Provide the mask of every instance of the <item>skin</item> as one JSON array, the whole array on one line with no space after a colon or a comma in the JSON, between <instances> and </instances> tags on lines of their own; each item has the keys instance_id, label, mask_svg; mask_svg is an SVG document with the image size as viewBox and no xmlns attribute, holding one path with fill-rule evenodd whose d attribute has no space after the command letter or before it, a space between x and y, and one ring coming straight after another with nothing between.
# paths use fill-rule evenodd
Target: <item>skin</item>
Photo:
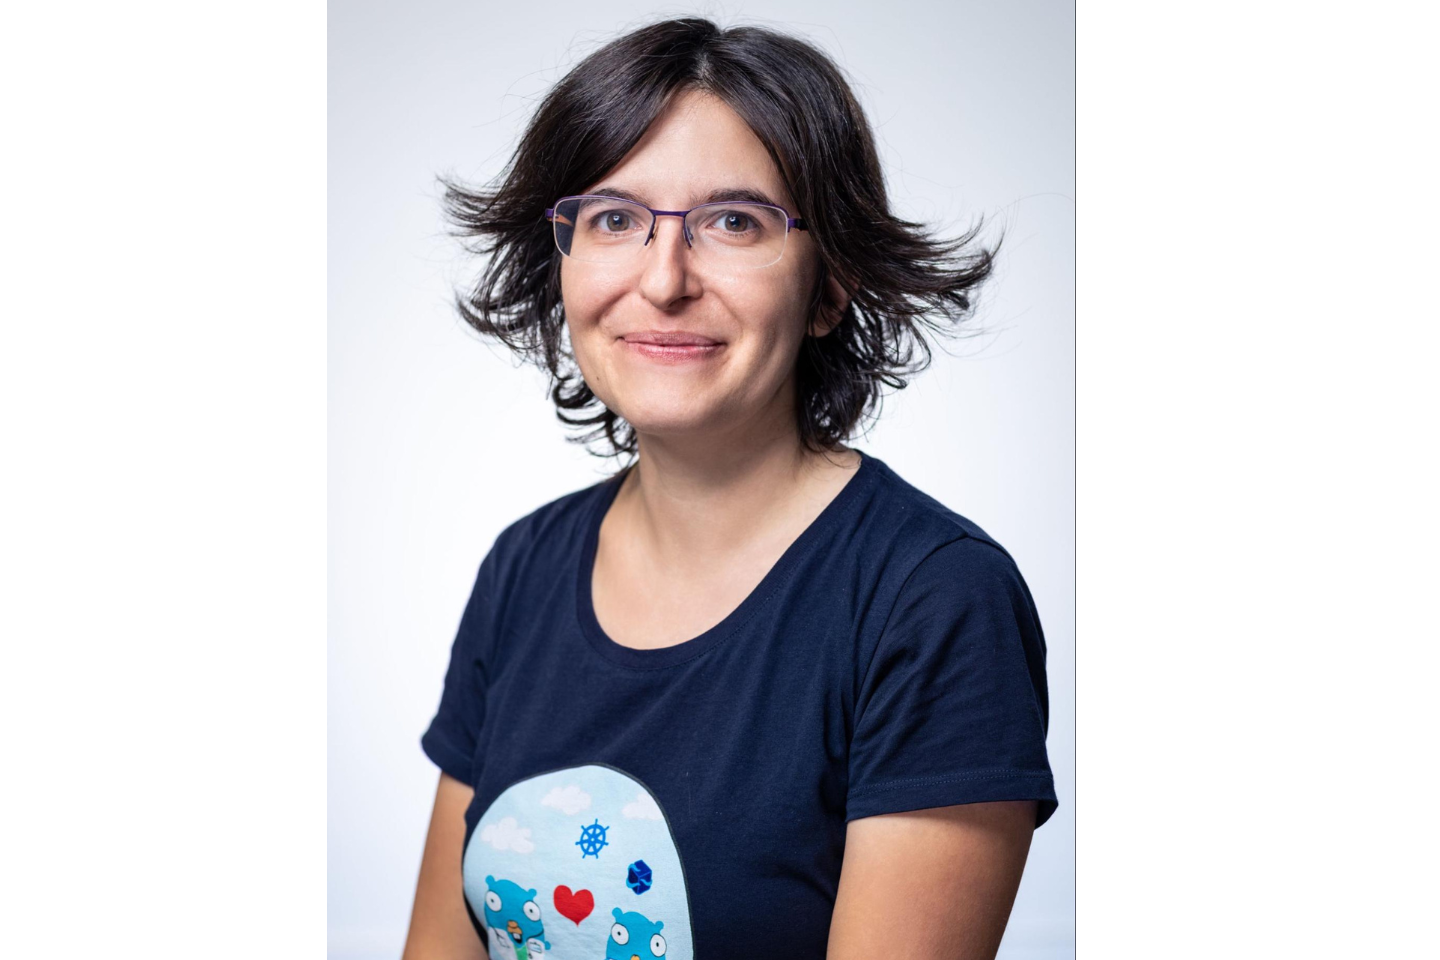
<instances>
[{"instance_id":1,"label":"skin","mask_svg":"<svg viewBox=\"0 0 1440 960\"><path fill-rule=\"evenodd\" d=\"M640 456L602 523L592 585L597 618L609 636L625 645L648 648L680 643L718 623L735 608L859 468L859 456L846 448L825 455L802 451L793 422L795 361L806 331L806 309L820 273L815 243L806 231L791 231L782 259L768 267L725 270L696 262L684 242L679 218L659 218L654 239L630 262L615 265L563 260L561 284L572 347L590 390L636 429ZM720 187L749 187L794 214L798 207L761 142L733 110L714 97L692 92L677 98L621 163L583 192L626 190L659 209L686 210ZM659 363L638 353L625 339L648 329L696 333L724 342L714 358L678 365ZM843 287L831 280L812 332L823 336L837 323L846 301Z\"/></svg>"},{"instance_id":2,"label":"skin","mask_svg":"<svg viewBox=\"0 0 1440 960\"><path fill-rule=\"evenodd\" d=\"M803 450L794 423L796 359L804 336L829 334L848 303L843 286L827 278L818 314L807 328L807 311L821 274L818 251L808 232L791 231L782 259L766 268L728 269L697 263L684 242L679 218L664 217L649 245L627 263L562 262L561 285L572 348L590 390L636 429L640 455L602 523L591 586L597 620L615 642L638 648L665 647L699 635L732 612L858 470L859 455L845 447L819 454ZM851 820L827 952L829 960L859 960L894 951L898 934L910 955L974 960L994 957L1017 890L1033 831L1035 802L979 803ZM687 210L719 188L748 187L798 216L796 204L764 146L736 113L713 96L691 91L676 98L623 161L582 193L626 190L656 209ZM460 859L469 789L441 775L405 959L484 955L462 906ZM639 353L627 338L649 330L693 332L724 343L709 359L676 364L658 362Z\"/></svg>"},{"instance_id":3,"label":"skin","mask_svg":"<svg viewBox=\"0 0 1440 960\"><path fill-rule=\"evenodd\" d=\"M411 920L402 960L481 960L489 955L475 931L466 911L463 890L462 861L465 828L464 815L473 796L473 789L442 772L438 785L419 875Z\"/></svg>"},{"instance_id":4,"label":"skin","mask_svg":"<svg viewBox=\"0 0 1440 960\"><path fill-rule=\"evenodd\" d=\"M848 823L845 850L826 956L829 960L860 960L892 953L899 938L908 956L954 960L994 960L1018 889L1034 830L1037 802L1031 800L968 804L856 819Z\"/></svg>"}]
</instances>

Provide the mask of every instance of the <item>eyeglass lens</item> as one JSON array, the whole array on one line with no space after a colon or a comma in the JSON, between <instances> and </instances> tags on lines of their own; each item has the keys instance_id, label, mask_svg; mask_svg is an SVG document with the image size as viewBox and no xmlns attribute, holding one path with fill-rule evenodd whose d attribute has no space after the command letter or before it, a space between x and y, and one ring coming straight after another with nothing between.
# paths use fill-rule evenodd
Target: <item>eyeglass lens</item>
<instances>
[{"instance_id":1,"label":"eyeglass lens","mask_svg":"<svg viewBox=\"0 0 1440 960\"><path fill-rule=\"evenodd\" d=\"M684 219L685 238L698 261L740 266L766 266L779 260L785 248L787 232L785 211L763 204L737 201L703 205L690 211ZM619 199L590 197L562 199L556 206L553 219L555 241L562 254L583 262L610 263L631 260L651 239L655 217L643 206Z\"/></svg>"}]
</instances>

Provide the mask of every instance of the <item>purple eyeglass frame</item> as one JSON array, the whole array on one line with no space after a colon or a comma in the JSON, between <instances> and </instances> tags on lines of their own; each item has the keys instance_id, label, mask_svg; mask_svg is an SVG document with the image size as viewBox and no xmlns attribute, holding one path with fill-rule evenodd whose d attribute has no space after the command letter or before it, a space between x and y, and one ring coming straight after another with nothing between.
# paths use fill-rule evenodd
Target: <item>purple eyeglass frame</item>
<instances>
[{"instance_id":1,"label":"purple eyeglass frame","mask_svg":"<svg viewBox=\"0 0 1440 960\"><path fill-rule=\"evenodd\" d=\"M699 205L683 211L658 210L632 200L606 195L578 195L559 198L554 206L545 210L545 219L553 224L556 209L560 203L570 200L597 199L618 201L645 209L652 214L651 228L642 246L646 246L654 236L659 217L664 216L674 216L682 219L682 233L688 247L693 247L691 235L685 226L685 219L695 210L711 206L723 206L741 203L757 206L764 206L781 212L786 218L786 234L792 229L801 230L809 230L803 218L790 217L788 211L778 205L756 201L740 200L716 201Z\"/></svg>"}]
</instances>

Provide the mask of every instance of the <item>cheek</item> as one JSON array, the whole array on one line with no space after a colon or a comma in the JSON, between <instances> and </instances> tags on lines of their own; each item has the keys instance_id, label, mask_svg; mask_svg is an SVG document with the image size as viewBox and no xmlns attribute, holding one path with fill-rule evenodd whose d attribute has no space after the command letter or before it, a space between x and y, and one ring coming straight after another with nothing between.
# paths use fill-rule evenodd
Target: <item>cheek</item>
<instances>
[{"instance_id":1,"label":"cheek","mask_svg":"<svg viewBox=\"0 0 1440 960\"><path fill-rule=\"evenodd\" d=\"M809 290L797 279L787 278L781 282L759 286L753 283L738 285L728 292L727 299L732 311L755 336L769 348L794 347L803 339L809 304Z\"/></svg>"},{"instance_id":2,"label":"cheek","mask_svg":"<svg viewBox=\"0 0 1440 960\"><path fill-rule=\"evenodd\" d=\"M598 272L587 269L588 265L576 263L568 259L562 263L560 279L562 301L565 311L567 322L573 326L584 327L595 323L609 305L622 296L628 288L626 279L618 276L614 271Z\"/></svg>"}]
</instances>

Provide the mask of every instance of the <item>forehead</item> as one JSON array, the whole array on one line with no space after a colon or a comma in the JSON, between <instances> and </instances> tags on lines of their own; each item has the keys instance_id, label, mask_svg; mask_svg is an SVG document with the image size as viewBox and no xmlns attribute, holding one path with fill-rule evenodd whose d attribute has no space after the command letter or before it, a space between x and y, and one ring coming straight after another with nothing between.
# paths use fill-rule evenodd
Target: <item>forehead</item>
<instances>
[{"instance_id":1,"label":"forehead","mask_svg":"<svg viewBox=\"0 0 1440 960\"><path fill-rule=\"evenodd\" d=\"M589 186L585 192L596 192L602 187L616 187L654 207L668 209L685 208L702 202L717 189L754 191L791 211L795 206L776 165L762 142L732 108L714 95L692 90L676 96L621 162Z\"/></svg>"}]
</instances>

